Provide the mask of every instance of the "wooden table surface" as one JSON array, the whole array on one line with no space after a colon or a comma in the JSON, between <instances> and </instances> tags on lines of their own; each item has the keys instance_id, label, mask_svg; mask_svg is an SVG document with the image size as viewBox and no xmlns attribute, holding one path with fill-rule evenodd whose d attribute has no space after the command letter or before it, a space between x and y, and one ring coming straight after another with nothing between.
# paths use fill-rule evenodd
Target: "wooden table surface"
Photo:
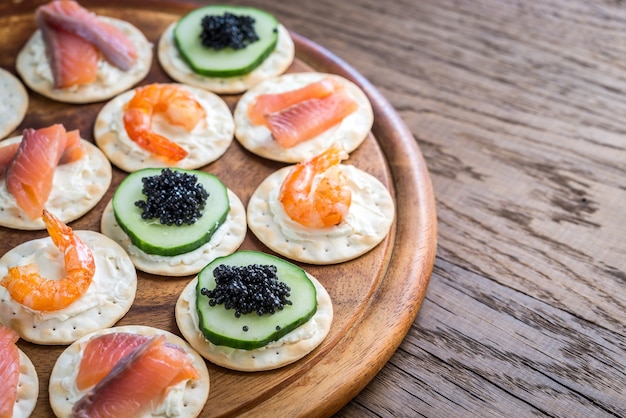
<instances>
[{"instance_id":1,"label":"wooden table surface","mask_svg":"<svg viewBox=\"0 0 626 418\"><path fill-rule=\"evenodd\" d=\"M336 415L343 417L379 416L480 417L500 416L601 417L626 416L626 5L619 1L401 0L384 2L373 0L280 2L256 0L249 3L273 11L286 26L338 54L372 82L395 107L412 132L426 160L434 186L438 216L438 250L434 269L422 307L399 349L368 386Z\"/></svg>"},{"instance_id":2,"label":"wooden table surface","mask_svg":"<svg viewBox=\"0 0 626 418\"><path fill-rule=\"evenodd\" d=\"M438 221L438 246L434 269L421 309L398 350L362 392L337 413L337 417L388 416L469 417L514 416L587 417L626 416L626 68L626 3L617 0L591 1L398 0L385 2L373 0L311 0L287 2L249 0L237 2L270 10L289 29L327 48L363 74L394 106L414 136L428 166L435 193Z\"/></svg>"}]
</instances>

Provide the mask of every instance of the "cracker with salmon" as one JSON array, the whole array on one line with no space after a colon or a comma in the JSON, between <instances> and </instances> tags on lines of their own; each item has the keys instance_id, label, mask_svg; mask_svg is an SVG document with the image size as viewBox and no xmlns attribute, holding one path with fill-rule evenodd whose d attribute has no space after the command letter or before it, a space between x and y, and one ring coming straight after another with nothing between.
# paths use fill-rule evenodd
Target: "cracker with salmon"
<instances>
[{"instance_id":1,"label":"cracker with salmon","mask_svg":"<svg viewBox=\"0 0 626 418\"><path fill-rule=\"evenodd\" d=\"M129 257L117 243L100 233L86 230L74 231L51 214L44 211L44 219L50 236L25 242L15 247L0 258L0 322L15 330L22 339L38 344L47 345L68 344L89 333L111 326L127 313L135 298L137 283L136 271Z\"/></svg>"},{"instance_id":2,"label":"cracker with salmon","mask_svg":"<svg viewBox=\"0 0 626 418\"><path fill-rule=\"evenodd\" d=\"M7 70L0 68L0 89L3 93L3 98L0 102L0 139L5 137L13 132L19 125L25 117L29 102L27 91L19 79Z\"/></svg>"},{"instance_id":3,"label":"cracker with salmon","mask_svg":"<svg viewBox=\"0 0 626 418\"><path fill-rule=\"evenodd\" d=\"M234 112L235 127L235 138L249 151L262 157L282 162L295 163L312 157L333 145L340 145L349 153L359 147L369 134L373 123L373 111L369 100L363 91L355 84L341 76L316 72L287 74L264 81L248 91L241 97Z\"/></svg>"},{"instance_id":4,"label":"cracker with salmon","mask_svg":"<svg viewBox=\"0 0 626 418\"><path fill-rule=\"evenodd\" d=\"M260 241L272 250L290 259L312 264L336 264L356 258L368 252L378 245L390 232L395 216L395 207L393 199L389 191L380 180L352 165L338 163L348 155L332 148L310 160L280 169L264 179L250 197L247 208L248 227Z\"/></svg>"},{"instance_id":5,"label":"cracker with salmon","mask_svg":"<svg viewBox=\"0 0 626 418\"><path fill-rule=\"evenodd\" d=\"M65 417L72 415L81 416L98 416L105 409L113 416L130 416L139 417L172 416L187 418L199 416L207 402L210 389L210 375L203 358L181 338L167 331L148 326L128 325L98 331L83 337L66 348L58 358L52 370L48 389L50 404L56 416Z\"/></svg>"},{"instance_id":6,"label":"cracker with salmon","mask_svg":"<svg viewBox=\"0 0 626 418\"><path fill-rule=\"evenodd\" d=\"M37 129L26 129L23 135L10 138L0 142L0 205L3 209L0 213L0 225L10 228L25 230L38 230L46 228L40 216L44 207L65 222L71 222L89 212L101 199L108 189L112 180L112 169L109 161L99 148L81 137L77 130L67 131L60 123L48 127Z\"/></svg>"},{"instance_id":7,"label":"cracker with salmon","mask_svg":"<svg viewBox=\"0 0 626 418\"><path fill-rule=\"evenodd\" d=\"M63 0L55 0L38 8L34 14L38 28L17 55L16 69L25 84L34 91L53 100L70 103L90 103L106 100L126 90L145 78L151 67L153 55L152 45L141 31L129 22L106 16L97 16L73 1Z\"/></svg>"},{"instance_id":8,"label":"cracker with salmon","mask_svg":"<svg viewBox=\"0 0 626 418\"><path fill-rule=\"evenodd\" d=\"M125 171L130 172L149 167L176 167L188 169L200 168L220 158L232 143L234 134L234 123L230 109L223 99L215 94L202 89L175 83L157 83L124 92L105 104L97 116L94 127L94 136L96 144L101 148L113 164ZM166 143L167 147L155 148L149 146L157 141ZM176 111L177 104L182 109L180 113ZM175 110L177 119L170 116Z\"/></svg>"},{"instance_id":9,"label":"cracker with salmon","mask_svg":"<svg viewBox=\"0 0 626 418\"><path fill-rule=\"evenodd\" d=\"M38 398L39 384L37 372L32 362L25 352L18 348L16 344L19 338L16 332L3 325L0 325L0 378L2 382L2 396L0 399L0 416L16 418L26 418L30 416L35 407Z\"/></svg>"},{"instance_id":10,"label":"cracker with salmon","mask_svg":"<svg viewBox=\"0 0 626 418\"><path fill-rule=\"evenodd\" d=\"M282 24L277 26L278 39L275 47L271 53L264 59L262 63L246 74L222 77L218 76L207 76L194 71L182 57L174 38L174 32L177 22L173 22L164 32L161 36L158 44L157 55L159 62L168 75L176 81L208 90L220 94L239 94L264 80L284 73L291 65L295 56L295 45L287 29Z\"/></svg>"}]
</instances>

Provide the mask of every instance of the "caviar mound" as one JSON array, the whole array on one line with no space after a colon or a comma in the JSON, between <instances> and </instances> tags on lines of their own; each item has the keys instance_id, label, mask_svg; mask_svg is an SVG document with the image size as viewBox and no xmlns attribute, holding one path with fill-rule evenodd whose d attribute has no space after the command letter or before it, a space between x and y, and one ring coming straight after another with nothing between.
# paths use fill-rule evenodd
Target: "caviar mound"
<instances>
[{"instance_id":1,"label":"caviar mound","mask_svg":"<svg viewBox=\"0 0 626 418\"><path fill-rule=\"evenodd\" d=\"M146 200L135 201L135 205L142 210L142 219L149 219L158 218L161 224L170 225L194 224L201 216L209 195L201 183L197 182L197 175L169 169L163 169L161 173L157 175L142 177L143 188L142 193L146 196Z\"/></svg>"},{"instance_id":2,"label":"caviar mound","mask_svg":"<svg viewBox=\"0 0 626 418\"><path fill-rule=\"evenodd\" d=\"M212 5L196 9L181 18L177 23L174 29L174 42L183 59L195 73L209 77L232 77L244 75L250 72L260 65L272 52L276 47L278 40L278 22L273 15L253 7Z\"/></svg>"},{"instance_id":3,"label":"caviar mound","mask_svg":"<svg viewBox=\"0 0 626 418\"><path fill-rule=\"evenodd\" d=\"M224 257L217 258L210 263L199 273L196 291L196 304L200 329L207 340L216 345L221 345L239 349L251 350L263 347L293 331L313 317L317 309L317 299L315 287L304 271L298 266L274 256L256 251L241 250Z\"/></svg>"},{"instance_id":4,"label":"caviar mound","mask_svg":"<svg viewBox=\"0 0 626 418\"><path fill-rule=\"evenodd\" d=\"M226 187L215 175L195 170L149 168L136 171L128 175L120 184L113 197L112 202L115 219L134 245L147 254L172 256L190 252L198 248L210 240L214 233L225 221L230 209L230 205Z\"/></svg>"}]
</instances>

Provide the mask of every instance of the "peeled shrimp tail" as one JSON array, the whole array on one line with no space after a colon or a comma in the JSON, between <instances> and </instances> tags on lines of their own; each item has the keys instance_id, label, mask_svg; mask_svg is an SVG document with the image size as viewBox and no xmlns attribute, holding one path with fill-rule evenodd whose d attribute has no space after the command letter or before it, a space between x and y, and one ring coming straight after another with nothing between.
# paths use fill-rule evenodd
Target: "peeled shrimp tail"
<instances>
[{"instance_id":1,"label":"peeled shrimp tail","mask_svg":"<svg viewBox=\"0 0 626 418\"><path fill-rule=\"evenodd\" d=\"M171 140L154 132L152 128L153 116L158 113L162 113L171 125L179 126L190 132L206 115L205 110L189 91L183 89L173 85L155 83L137 89L134 96L126 105L123 117L124 126L129 138L142 148L155 155L175 161L180 160L187 156L188 152Z\"/></svg>"},{"instance_id":2,"label":"peeled shrimp tail","mask_svg":"<svg viewBox=\"0 0 626 418\"><path fill-rule=\"evenodd\" d=\"M62 309L67 307L86 292L90 285L95 272L95 260L90 249L70 228L44 209L42 217L54 244L63 254L66 275L58 280L40 277L38 265L32 264L10 267L7 274L1 279L0 285L4 286L15 301L29 308L39 311L52 311Z\"/></svg>"},{"instance_id":3,"label":"peeled shrimp tail","mask_svg":"<svg viewBox=\"0 0 626 418\"><path fill-rule=\"evenodd\" d=\"M305 226L315 228L322 228L339 224L347 214L351 203L351 192L346 186L346 179L337 166L343 158L347 158L347 153L339 147L331 147L330 149L310 160L297 164L287 176L282 185L279 194L279 200L288 216L293 220Z\"/></svg>"}]
</instances>

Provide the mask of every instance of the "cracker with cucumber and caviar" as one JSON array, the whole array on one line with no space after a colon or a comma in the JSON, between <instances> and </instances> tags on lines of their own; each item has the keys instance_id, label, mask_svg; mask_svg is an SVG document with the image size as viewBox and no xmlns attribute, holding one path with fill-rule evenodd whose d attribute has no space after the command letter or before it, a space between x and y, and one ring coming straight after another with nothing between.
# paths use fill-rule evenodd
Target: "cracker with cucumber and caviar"
<instances>
[{"instance_id":1,"label":"cracker with cucumber and caviar","mask_svg":"<svg viewBox=\"0 0 626 418\"><path fill-rule=\"evenodd\" d=\"M207 265L184 289L177 302L175 311L177 324L183 336L200 355L218 365L234 370L251 372L276 369L300 360L320 345L329 333L333 317L333 308L330 296L320 281L295 264L275 256L257 251L241 250L226 256L217 258Z\"/></svg>"},{"instance_id":2,"label":"cracker with cucumber and caviar","mask_svg":"<svg viewBox=\"0 0 626 418\"><path fill-rule=\"evenodd\" d=\"M130 174L121 182L103 213L101 221L101 231L126 249L136 268L147 273L166 276L182 276L196 274L208 263L217 257L229 254L236 250L244 240L247 229L245 209L241 200L214 175L202 171L173 168L150 168L136 171Z\"/></svg>"},{"instance_id":3,"label":"cracker with cucumber and caviar","mask_svg":"<svg viewBox=\"0 0 626 418\"><path fill-rule=\"evenodd\" d=\"M268 12L251 7L237 6L211 5L193 10L166 29L159 40L157 55L160 63L166 72L176 81L218 93L229 94L241 93L264 80L284 73L293 62L295 55L295 46L287 29Z\"/></svg>"}]
</instances>

